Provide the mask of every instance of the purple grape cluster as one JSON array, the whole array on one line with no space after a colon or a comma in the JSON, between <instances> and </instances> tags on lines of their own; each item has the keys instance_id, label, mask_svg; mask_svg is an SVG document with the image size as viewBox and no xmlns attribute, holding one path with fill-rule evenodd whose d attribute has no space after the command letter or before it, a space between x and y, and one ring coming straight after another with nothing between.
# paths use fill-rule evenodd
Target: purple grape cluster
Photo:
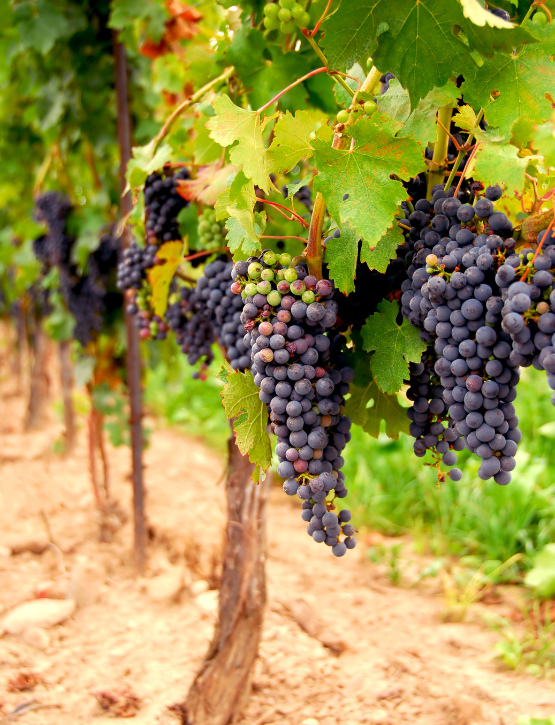
<instances>
[{"instance_id":1,"label":"purple grape cluster","mask_svg":"<svg viewBox=\"0 0 555 725\"><path fill-rule=\"evenodd\" d=\"M451 445L459 449L458 438L463 435L466 448L481 459L479 474L484 481L491 477L502 486L509 483L515 463L514 456L521 437L513 404L519 375L517 368L523 362L514 355L510 335L502 321L503 302L501 281L514 275L514 268L503 261L521 257L513 254L515 242L512 236L512 225L504 214L494 210L493 201L500 197L500 189L491 186L474 205L464 204L437 186L431 203L418 202L414 212L408 216L412 237L416 231L419 237L408 272L409 278L402 286L402 314L420 331L421 338L431 344L437 357L432 369L436 377L433 400L429 394L414 398L411 431L416 438L414 446L417 455L423 455L430 447L441 454L439 446L446 436L458 435ZM440 415L448 425L436 440L430 429ZM452 450L443 453L443 461L452 466L456 457ZM460 479L459 468L449 472L454 481ZM419 391L411 385L412 396Z\"/></svg>"},{"instance_id":2,"label":"purple grape cluster","mask_svg":"<svg viewBox=\"0 0 555 725\"><path fill-rule=\"evenodd\" d=\"M246 330L243 343L250 349L255 383L260 389L259 397L268 407L272 431L277 437L278 474L285 479L284 490L290 496L297 495L302 501L302 518L308 523L307 532L317 542L331 546L334 556L341 556L356 545L354 526L349 523L352 514L346 509L337 512L334 501L347 495L342 467L344 462L341 453L350 438L351 421L343 415L345 400L355 372L348 367L342 349L347 339L335 330L337 305L333 298L333 283L310 276L304 264L289 269L290 255L278 257L270 249L259 257L236 263L232 271L232 290L243 297L244 305L241 319Z\"/></svg>"},{"instance_id":3,"label":"purple grape cluster","mask_svg":"<svg viewBox=\"0 0 555 725\"><path fill-rule=\"evenodd\" d=\"M251 367L250 352L243 341L245 332L241 319L243 300L231 291L229 281L233 264L222 258L205 265L203 276L199 279L194 287L181 287L180 292L181 299L168 307L166 318L169 326L176 334L177 340L183 352L188 355L188 363L193 365L202 360L203 366L209 365L213 359L212 345L217 339L225 350L226 357L234 369L242 371Z\"/></svg>"},{"instance_id":4,"label":"purple grape cluster","mask_svg":"<svg viewBox=\"0 0 555 725\"><path fill-rule=\"evenodd\" d=\"M145 183L144 197L145 205L145 227L148 244L159 245L165 242L181 239L178 223L179 212L189 204L178 192L179 181L190 178L189 171L185 168L181 168L176 174L163 177L161 173L157 172L150 174Z\"/></svg>"}]
</instances>

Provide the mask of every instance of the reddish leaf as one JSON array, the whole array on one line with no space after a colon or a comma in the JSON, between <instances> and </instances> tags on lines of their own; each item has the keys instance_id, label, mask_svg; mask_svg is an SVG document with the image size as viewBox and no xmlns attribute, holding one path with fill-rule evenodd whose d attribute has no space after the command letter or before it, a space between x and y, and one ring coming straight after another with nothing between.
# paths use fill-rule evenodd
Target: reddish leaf
<instances>
[{"instance_id":1,"label":"reddish leaf","mask_svg":"<svg viewBox=\"0 0 555 725\"><path fill-rule=\"evenodd\" d=\"M209 206L215 205L218 195L227 188L227 180L232 173L238 169L232 164L228 164L222 167L221 162L218 161L203 167L199 170L195 179L178 181L178 194L188 201L198 200Z\"/></svg>"}]
</instances>

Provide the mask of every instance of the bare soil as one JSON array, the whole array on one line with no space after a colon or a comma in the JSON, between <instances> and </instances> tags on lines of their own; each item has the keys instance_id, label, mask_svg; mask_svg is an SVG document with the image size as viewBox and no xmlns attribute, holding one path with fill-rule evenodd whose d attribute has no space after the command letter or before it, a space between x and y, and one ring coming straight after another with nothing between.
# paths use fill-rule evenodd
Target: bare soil
<instances>
[{"instance_id":1,"label":"bare soil","mask_svg":"<svg viewBox=\"0 0 555 725\"><path fill-rule=\"evenodd\" d=\"M181 720L178 712L167 707L181 702L210 642L217 610L217 579L225 506L223 491L224 460L197 441L160 426L154 430L146 456L147 509L151 535L148 573L142 578L134 574L131 520L120 526L115 515L111 541L99 541L99 520L89 482L86 435L82 419L77 451L67 460L51 452L62 428L53 418L43 430L24 434L25 402L7 378L0 385L0 618L16 605L36 597L73 597L78 605L73 616L58 626L31 635L0 638L0 723L16 721L30 725L73 725L112 722L114 717L132 716L137 724L173 725ZM272 493L268 539L268 608L250 704L241 724L334 725L382 724L469 725L476 723L515 725L519 715L546 717L555 713L555 684L503 669L492 657L497 635L471 617L471 623L442 623L441 613L445 604L438 587L409 589L390 586L382 568L370 562L363 545L337 561L328 548L309 541L296 505L277 488ZM128 448L108 449L115 498L124 512L131 512L130 456ZM32 703L17 719L1 719L21 703ZM42 554L25 551L13 556L12 549L26 549L30 540Z\"/></svg>"}]
</instances>

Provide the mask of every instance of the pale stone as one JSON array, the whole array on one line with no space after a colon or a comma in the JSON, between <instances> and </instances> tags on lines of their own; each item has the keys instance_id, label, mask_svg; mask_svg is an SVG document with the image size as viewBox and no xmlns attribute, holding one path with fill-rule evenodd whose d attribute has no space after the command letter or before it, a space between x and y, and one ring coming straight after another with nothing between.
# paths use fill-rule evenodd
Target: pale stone
<instances>
[{"instance_id":1,"label":"pale stone","mask_svg":"<svg viewBox=\"0 0 555 725\"><path fill-rule=\"evenodd\" d=\"M184 584L183 570L177 566L172 569L145 581L145 585L147 593L151 600L155 602L165 602L175 601L183 588Z\"/></svg>"},{"instance_id":2,"label":"pale stone","mask_svg":"<svg viewBox=\"0 0 555 725\"><path fill-rule=\"evenodd\" d=\"M40 650L45 650L49 646L51 641L49 633L44 628L38 627L29 627L22 632L21 635L22 640L28 644Z\"/></svg>"},{"instance_id":3,"label":"pale stone","mask_svg":"<svg viewBox=\"0 0 555 725\"><path fill-rule=\"evenodd\" d=\"M191 592L195 597L209 590L209 585L207 581L203 580L195 580L190 586Z\"/></svg>"},{"instance_id":4,"label":"pale stone","mask_svg":"<svg viewBox=\"0 0 555 725\"><path fill-rule=\"evenodd\" d=\"M319 725L319 721L317 719L313 718L307 718L303 720L300 725Z\"/></svg>"},{"instance_id":5,"label":"pale stone","mask_svg":"<svg viewBox=\"0 0 555 725\"><path fill-rule=\"evenodd\" d=\"M196 596L195 601L199 607L204 613L217 617L219 601L219 592L216 590L210 590Z\"/></svg>"},{"instance_id":6,"label":"pale stone","mask_svg":"<svg viewBox=\"0 0 555 725\"><path fill-rule=\"evenodd\" d=\"M26 602L12 609L5 617L0 627L0 631L12 634L18 634L31 627L38 627L46 629L60 623L72 615L76 607L75 600L57 600L44 598Z\"/></svg>"}]
</instances>

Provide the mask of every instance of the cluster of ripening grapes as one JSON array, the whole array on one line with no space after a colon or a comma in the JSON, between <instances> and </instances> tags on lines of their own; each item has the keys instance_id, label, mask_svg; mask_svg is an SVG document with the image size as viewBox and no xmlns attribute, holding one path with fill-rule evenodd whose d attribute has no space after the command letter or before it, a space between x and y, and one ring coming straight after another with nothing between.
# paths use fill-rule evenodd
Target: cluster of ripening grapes
<instances>
[{"instance_id":1,"label":"cluster of ripening grapes","mask_svg":"<svg viewBox=\"0 0 555 725\"><path fill-rule=\"evenodd\" d=\"M217 340L224 349L226 357L233 369L243 371L250 368L251 363L249 351L243 341L245 332L241 319L243 300L231 291L229 281L233 264L225 259L218 259L207 264L204 269L204 275L199 279L194 287L181 287L180 292L180 299L169 306L165 316L171 330L175 332L177 341L183 353L187 355L189 364L194 365L201 362L201 370L193 375L204 379L206 368L214 358L212 346Z\"/></svg>"},{"instance_id":2,"label":"cluster of ripening grapes","mask_svg":"<svg viewBox=\"0 0 555 725\"><path fill-rule=\"evenodd\" d=\"M520 367L533 366L547 371L550 388L555 389L555 294L552 288L555 263L555 235L542 232L537 236L542 251L526 248L516 251L512 225L504 213L495 211L494 204L501 196L500 187L490 187L473 204L464 204L439 184L434 190L432 201L420 200L401 222L407 241L412 241L407 279L402 285L402 313L430 345L420 364L410 366L408 398L414 402L409 414L416 455L422 456L430 449L437 460L450 466L456 462L456 451L466 448L481 459L479 475L484 481L492 477L500 486L509 483L521 434L514 406ZM455 481L461 478L461 470L453 469L449 474Z\"/></svg>"},{"instance_id":3,"label":"cluster of ripening grapes","mask_svg":"<svg viewBox=\"0 0 555 725\"><path fill-rule=\"evenodd\" d=\"M226 230L223 222L217 222L214 209L207 206L198 218L198 224L197 228L201 250L213 251L220 249L225 244L224 237L225 239Z\"/></svg>"},{"instance_id":4,"label":"cluster of ripening grapes","mask_svg":"<svg viewBox=\"0 0 555 725\"><path fill-rule=\"evenodd\" d=\"M289 255L278 256L268 249L259 257L236 263L233 268L231 289L244 300L241 320L245 329L244 343L250 350L255 384L260 388L259 397L269 410L272 431L277 437L278 474L285 479L284 490L290 496L297 495L302 501L302 519L308 523L307 532L317 542L330 546L334 555L340 557L356 545L354 525L350 524L351 514L347 509L337 511L335 501L348 495L342 468L344 461L341 453L350 438L351 421L344 415L345 396L349 393L349 384L354 378L354 371L348 367L342 349L347 339L336 330L337 317L333 283L328 280L318 280L309 274L304 263L291 268Z\"/></svg>"},{"instance_id":5,"label":"cluster of ripening grapes","mask_svg":"<svg viewBox=\"0 0 555 725\"><path fill-rule=\"evenodd\" d=\"M295 32L297 27L302 28L308 27L310 23L310 15L304 10L303 6L294 0L279 0L279 4L271 2L264 6L264 26L268 31L279 30L284 34L291 34Z\"/></svg>"},{"instance_id":6,"label":"cluster of ripening grapes","mask_svg":"<svg viewBox=\"0 0 555 725\"><path fill-rule=\"evenodd\" d=\"M165 321L153 312L150 302L151 298L151 290L147 280L147 271L163 261L156 256L161 245L167 242L181 239L178 221L179 212L188 205L187 201L178 194L179 181L189 179L189 171L182 167L177 173L164 175L158 172L150 174L145 183L144 199L145 203L145 219L146 245L141 248L134 240L124 252L118 270L117 287L122 291L127 291L128 304L126 309L129 314L135 316L141 339L152 339L161 340L166 338L168 327Z\"/></svg>"}]
</instances>

